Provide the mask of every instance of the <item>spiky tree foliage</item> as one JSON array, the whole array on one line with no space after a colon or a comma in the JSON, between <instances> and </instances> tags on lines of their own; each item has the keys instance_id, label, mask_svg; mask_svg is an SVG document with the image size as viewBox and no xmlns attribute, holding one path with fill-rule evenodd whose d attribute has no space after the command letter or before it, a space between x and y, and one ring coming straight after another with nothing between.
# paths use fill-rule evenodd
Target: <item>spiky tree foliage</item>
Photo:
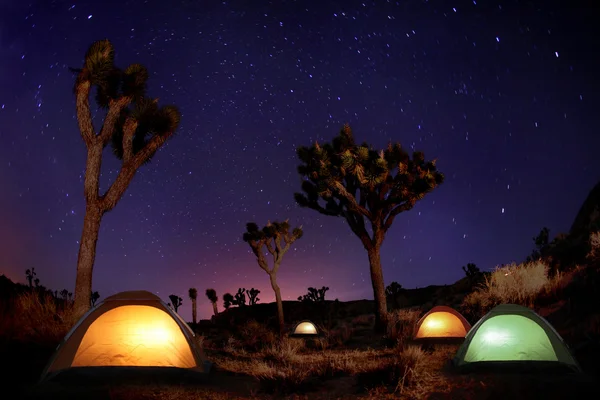
<instances>
[{"instance_id":1,"label":"spiky tree foliage","mask_svg":"<svg viewBox=\"0 0 600 400\"><path fill-rule=\"evenodd\" d=\"M30 288L33 288L33 282L35 278L36 280L37 273L35 272L35 268L31 268L33 269L28 269L25 271L27 280Z\"/></svg>"},{"instance_id":2,"label":"spiky tree foliage","mask_svg":"<svg viewBox=\"0 0 600 400\"><path fill-rule=\"evenodd\" d=\"M244 288L239 288L236 294L234 295L234 299L233 304L234 304L240 307L242 306L246 306L246 289Z\"/></svg>"},{"instance_id":3,"label":"spiky tree foliage","mask_svg":"<svg viewBox=\"0 0 600 400\"><path fill-rule=\"evenodd\" d=\"M385 290L386 300L389 306L393 309L399 309L399 298L403 291L402 285L397 282L393 281L387 286Z\"/></svg>"},{"instance_id":4,"label":"spiky tree foliage","mask_svg":"<svg viewBox=\"0 0 600 400\"><path fill-rule=\"evenodd\" d=\"M386 329L387 315L384 282L380 257L380 250L386 235L397 215L413 208L416 202L443 182L445 176L436 170L436 160L426 161L423 152L414 152L411 157L399 143L389 144L386 149L376 151L366 143L360 145L355 142L350 126L346 124L338 135L331 142L321 145L317 143L309 147L301 147L296 150L301 163L298 167L298 172L303 179L301 186L303 193L294 193L295 201L302 207L308 207L325 215L342 217L367 250L376 308L376 326L379 331Z\"/></svg>"},{"instance_id":5,"label":"spiky tree foliage","mask_svg":"<svg viewBox=\"0 0 600 400\"><path fill-rule=\"evenodd\" d=\"M205 290L207 291L205 292L206 296L212 304L213 308L213 312L215 316L218 314L218 306L217 308L218 297L215 290L211 288ZM229 304L231 305L231 301ZM229 307L224 307L227 308Z\"/></svg>"},{"instance_id":6,"label":"spiky tree foliage","mask_svg":"<svg viewBox=\"0 0 600 400\"><path fill-rule=\"evenodd\" d=\"M174 294L169 295L169 297L171 301L170 305L171 304L175 312L178 312L178 308L182 305L182 298Z\"/></svg>"},{"instance_id":7,"label":"spiky tree foliage","mask_svg":"<svg viewBox=\"0 0 600 400\"><path fill-rule=\"evenodd\" d=\"M469 263L465 266L462 266L462 269L465 273L466 277L471 278L469 279L473 278L478 277L481 273L480 269L473 263Z\"/></svg>"},{"instance_id":8,"label":"spiky tree foliage","mask_svg":"<svg viewBox=\"0 0 600 400\"><path fill-rule=\"evenodd\" d=\"M197 323L197 295L198 293L196 288L189 288L188 293L188 295L191 301L192 307L192 321L194 325Z\"/></svg>"},{"instance_id":9,"label":"spiky tree foliage","mask_svg":"<svg viewBox=\"0 0 600 400\"><path fill-rule=\"evenodd\" d=\"M100 296L99 292L97 291L93 291L91 295L91 305L93 308L98 300L99 300Z\"/></svg>"},{"instance_id":10,"label":"spiky tree foliage","mask_svg":"<svg viewBox=\"0 0 600 400\"><path fill-rule=\"evenodd\" d=\"M249 305L254 305L256 304L261 300L257 297L260 292L260 290L253 288L247 291L247 292L249 296Z\"/></svg>"},{"instance_id":11,"label":"spiky tree foliage","mask_svg":"<svg viewBox=\"0 0 600 400\"><path fill-rule=\"evenodd\" d=\"M251 222L246 224L246 231L243 235L243 240L249 244L252 251L256 257L259 267L265 271L269 276L271 285L275 294L278 312L278 317L280 332L282 335L284 331L284 318L283 307L280 288L277 283L277 273L280 267L283 257L293 243L303 236L302 226L296 227L290 233L290 226L288 220L282 222L269 222L261 230L256 223ZM266 257L267 253L271 255L273 259L272 267L269 267Z\"/></svg>"},{"instance_id":12,"label":"spiky tree foliage","mask_svg":"<svg viewBox=\"0 0 600 400\"><path fill-rule=\"evenodd\" d=\"M329 288L324 286L320 289L317 289L309 286L307 294L298 297L298 301L307 302L324 302L325 300L325 296L326 292L330 289Z\"/></svg>"},{"instance_id":13,"label":"spiky tree foliage","mask_svg":"<svg viewBox=\"0 0 600 400\"><path fill-rule=\"evenodd\" d=\"M223 303L223 305L225 309L232 307L230 306L234 304L234 299L233 295L229 293L225 293L223 296L224 305Z\"/></svg>"},{"instance_id":14,"label":"spiky tree foliage","mask_svg":"<svg viewBox=\"0 0 600 400\"><path fill-rule=\"evenodd\" d=\"M87 157L84 181L84 193L86 207L77 265L75 296L75 314L80 318L91 306L90 296L92 292L92 276L99 230L103 215L114 208L123 195L138 169L149 161L175 132L180 121L180 114L175 106L158 107L157 100L146 97L146 84L149 74L145 67L139 64L133 64L123 70L114 66L114 48L108 40L94 42L86 53L82 69L71 69L77 75L74 88L77 117L80 132L87 149ZM121 161L121 166L116 178L105 193L100 193L99 184L103 150L107 145L112 145L114 155ZM90 110L90 93L96 88L95 100L98 107L106 111L101 129L97 133L92 123L92 114Z\"/></svg>"}]
</instances>

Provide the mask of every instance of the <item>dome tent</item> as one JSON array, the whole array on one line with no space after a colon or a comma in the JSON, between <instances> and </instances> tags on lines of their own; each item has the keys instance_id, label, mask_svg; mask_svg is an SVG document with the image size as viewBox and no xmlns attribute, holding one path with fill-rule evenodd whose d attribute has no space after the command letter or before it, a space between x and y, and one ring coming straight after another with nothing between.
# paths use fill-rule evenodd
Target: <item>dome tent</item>
<instances>
[{"instance_id":1,"label":"dome tent","mask_svg":"<svg viewBox=\"0 0 600 400\"><path fill-rule=\"evenodd\" d=\"M546 369L567 370L575 372L581 372L580 367L555 329L542 317L529 308L513 304L503 304L495 307L477 322L468 334L452 361L453 365L460 369L467 370L489 368L505 368L509 370L520 369L532 370L540 368Z\"/></svg>"},{"instance_id":2,"label":"dome tent","mask_svg":"<svg viewBox=\"0 0 600 400\"><path fill-rule=\"evenodd\" d=\"M436 306L428 312L417 322L413 339L417 340L438 339L464 339L471 327L468 321L457 311L452 308L445 306Z\"/></svg>"},{"instance_id":3,"label":"dome tent","mask_svg":"<svg viewBox=\"0 0 600 400\"><path fill-rule=\"evenodd\" d=\"M295 326L290 335L292 337L312 337L319 336L318 330L315 324L307 320L305 320L300 322Z\"/></svg>"},{"instance_id":4,"label":"dome tent","mask_svg":"<svg viewBox=\"0 0 600 400\"><path fill-rule=\"evenodd\" d=\"M86 313L75 325L62 341L42 373L41 380L49 379L66 370L85 369L100 367L127 367L133 369L171 367L171 369L183 369L199 372L209 372L211 365L205 358L192 330L182 318L165 304L158 296L146 291L127 291L110 296Z\"/></svg>"}]
</instances>

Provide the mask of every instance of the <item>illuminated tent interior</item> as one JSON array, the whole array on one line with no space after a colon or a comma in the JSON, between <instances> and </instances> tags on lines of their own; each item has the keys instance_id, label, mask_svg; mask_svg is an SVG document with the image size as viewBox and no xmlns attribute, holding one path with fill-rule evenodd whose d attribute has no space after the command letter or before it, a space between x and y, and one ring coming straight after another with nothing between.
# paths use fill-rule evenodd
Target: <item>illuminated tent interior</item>
<instances>
[{"instance_id":1,"label":"illuminated tent interior","mask_svg":"<svg viewBox=\"0 0 600 400\"><path fill-rule=\"evenodd\" d=\"M504 304L496 307L478 321L468 334L453 360L453 364L458 367L497 366L515 366L519 365L552 367L557 366L565 367L574 371L580 371L579 366L560 336L548 322L532 310L528 308L512 304Z\"/></svg>"},{"instance_id":2,"label":"illuminated tent interior","mask_svg":"<svg viewBox=\"0 0 600 400\"><path fill-rule=\"evenodd\" d=\"M468 321L457 311L449 307L443 306L436 306L423 316L416 325L414 339L445 338L464 338L471 327Z\"/></svg>"},{"instance_id":3,"label":"illuminated tent interior","mask_svg":"<svg viewBox=\"0 0 600 400\"><path fill-rule=\"evenodd\" d=\"M298 336L296 337L305 336L316 336L318 335L318 331L316 327L312 322L308 321L301 321L301 322L297 324L292 332L292 336Z\"/></svg>"},{"instance_id":4,"label":"illuminated tent interior","mask_svg":"<svg viewBox=\"0 0 600 400\"><path fill-rule=\"evenodd\" d=\"M42 379L68 369L84 367L169 367L189 369L207 373L211 365L206 360L193 332L181 317L168 307L158 296L146 291L129 291L110 296L83 316L62 341L42 374Z\"/></svg>"}]
</instances>

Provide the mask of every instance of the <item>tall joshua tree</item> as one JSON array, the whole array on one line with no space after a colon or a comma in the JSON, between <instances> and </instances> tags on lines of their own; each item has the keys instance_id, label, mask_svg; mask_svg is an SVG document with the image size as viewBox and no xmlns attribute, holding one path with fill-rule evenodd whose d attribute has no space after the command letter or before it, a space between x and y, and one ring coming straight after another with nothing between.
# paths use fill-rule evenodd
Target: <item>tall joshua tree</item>
<instances>
[{"instance_id":1,"label":"tall joshua tree","mask_svg":"<svg viewBox=\"0 0 600 400\"><path fill-rule=\"evenodd\" d=\"M182 305L182 301L183 299L177 295L173 294L169 295L169 297L171 301L170 305L171 304L173 308L176 313L178 312L178 308Z\"/></svg>"},{"instance_id":2,"label":"tall joshua tree","mask_svg":"<svg viewBox=\"0 0 600 400\"><path fill-rule=\"evenodd\" d=\"M196 288L189 288L188 293L190 299L192 304L192 319L194 326L197 322L197 295L198 293Z\"/></svg>"},{"instance_id":3,"label":"tall joshua tree","mask_svg":"<svg viewBox=\"0 0 600 400\"><path fill-rule=\"evenodd\" d=\"M274 291L277 305L280 333L283 333L284 327L284 317L282 301L280 289L277 283L277 273L280 267L283 257L293 243L303 236L302 226L296 227L290 233L290 226L287 219L283 222L268 222L266 226L260 229L256 223L251 222L246 224L246 231L243 235L243 240L249 244L251 249L256 257L259 267L265 271L269 276L271 285ZM273 266L269 268L264 247L273 258Z\"/></svg>"},{"instance_id":4,"label":"tall joshua tree","mask_svg":"<svg viewBox=\"0 0 600 400\"><path fill-rule=\"evenodd\" d=\"M98 300L99 300L100 296L99 292L97 291L95 291L91 293L91 305L93 308Z\"/></svg>"},{"instance_id":5,"label":"tall joshua tree","mask_svg":"<svg viewBox=\"0 0 600 400\"><path fill-rule=\"evenodd\" d=\"M376 328L380 331L385 328L387 321L385 290L380 257L380 250L386 235L397 215L413 208L416 202L443 182L445 176L436 170L435 160L426 161L423 152L414 152L411 157L399 143L389 144L386 149L375 151L367 142L359 145L355 142L350 126L346 124L332 142L321 145L317 143L309 147L301 147L296 150L301 163L298 167L298 172L303 179L301 187L303 193L295 193L294 197L299 206L311 208L325 215L342 217L367 251L376 308Z\"/></svg>"},{"instance_id":6,"label":"tall joshua tree","mask_svg":"<svg viewBox=\"0 0 600 400\"><path fill-rule=\"evenodd\" d=\"M218 297L215 290L211 288L207 289L206 290L206 296L212 304L213 308L213 312L215 316L218 314L218 309L217 305Z\"/></svg>"},{"instance_id":7,"label":"tall joshua tree","mask_svg":"<svg viewBox=\"0 0 600 400\"><path fill-rule=\"evenodd\" d=\"M123 71L114 66L114 48L107 39L92 44L87 52L81 69L71 69L77 76L74 88L78 124L81 135L87 149L87 157L84 182L84 194L86 207L77 265L75 296L75 312L79 317L89 309L92 290L92 279L99 229L103 215L114 208L123 195L138 169L149 161L174 133L180 121L180 114L175 106L158 107L156 99L151 99L145 96L148 70L140 64L132 64ZM99 186L103 149L111 143L114 155L122 162L117 177L104 194L100 193ZM93 87L97 88L95 99L97 106L106 111L102 126L97 134L94 129L90 107L90 94Z\"/></svg>"},{"instance_id":8,"label":"tall joshua tree","mask_svg":"<svg viewBox=\"0 0 600 400\"><path fill-rule=\"evenodd\" d=\"M33 286L33 282L38 273L35 272L35 268L31 268L33 269L28 269L25 271L27 280L30 288L34 287Z\"/></svg>"}]
</instances>

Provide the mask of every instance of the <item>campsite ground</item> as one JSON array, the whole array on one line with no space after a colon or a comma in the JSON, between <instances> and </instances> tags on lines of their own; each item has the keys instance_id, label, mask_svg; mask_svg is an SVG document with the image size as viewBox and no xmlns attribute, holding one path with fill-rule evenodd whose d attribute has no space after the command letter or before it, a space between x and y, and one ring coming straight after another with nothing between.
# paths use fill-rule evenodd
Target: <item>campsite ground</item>
<instances>
[{"instance_id":1,"label":"campsite ground","mask_svg":"<svg viewBox=\"0 0 600 400\"><path fill-rule=\"evenodd\" d=\"M455 306L474 322L497 303L518 303L532 307L555 327L570 346L585 372L579 376L539 374L458 374L448 365L458 345L439 345L424 350L408 341L416 319L433 304L424 304L418 308L396 310L391 314L392 322L386 335L373 334L374 315L364 314L365 303L336 303L337 310L329 315L322 338L307 341L291 338L279 340L266 325L269 321L256 314L244 323L235 319L241 315L249 315L251 308L224 313L222 317L195 327L208 359L214 363L214 370L195 383L176 379L126 381L100 380L93 383L81 380L35 386L42 369L69 326L68 309L58 307L52 302L41 303L33 293L20 293L13 309L0 308L0 346L2 398L11 399L190 399L392 399L475 399L538 398L543 399L600 398L598 358L600 354L600 314L592 301L600 287L600 270L598 263L550 278L544 265L538 264L505 267L489 276L478 290L460 298L460 304L453 303L454 294L449 298L438 298L435 303ZM274 304L255 308L269 315L274 315ZM300 311L290 309L285 312L294 320L301 319Z\"/></svg>"}]
</instances>

